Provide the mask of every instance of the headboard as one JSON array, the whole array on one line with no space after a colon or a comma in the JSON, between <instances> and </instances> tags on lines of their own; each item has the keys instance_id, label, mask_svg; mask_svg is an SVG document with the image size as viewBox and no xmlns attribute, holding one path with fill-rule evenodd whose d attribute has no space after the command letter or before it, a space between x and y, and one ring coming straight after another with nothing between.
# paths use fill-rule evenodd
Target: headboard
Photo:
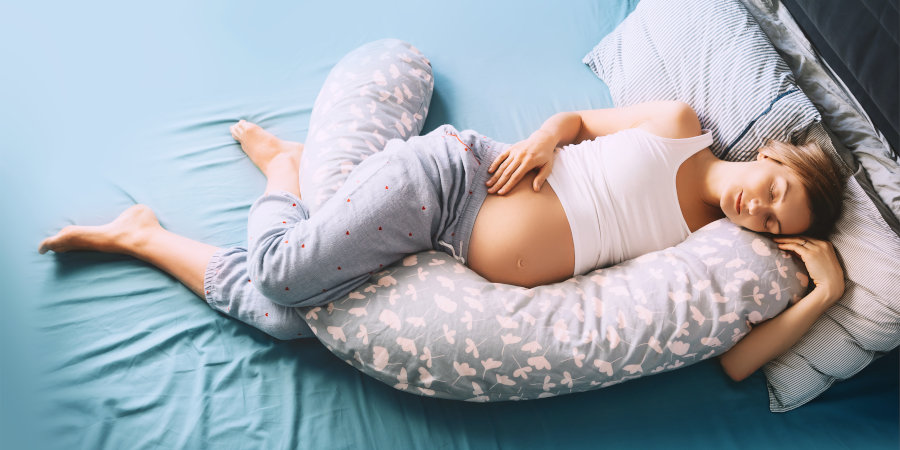
<instances>
[{"instance_id":1,"label":"headboard","mask_svg":"<svg viewBox=\"0 0 900 450\"><path fill-rule=\"evenodd\" d=\"M900 48L900 0L781 0L784 5L821 55L847 86L865 110L876 127L884 134L896 155L900 149Z\"/></svg>"}]
</instances>

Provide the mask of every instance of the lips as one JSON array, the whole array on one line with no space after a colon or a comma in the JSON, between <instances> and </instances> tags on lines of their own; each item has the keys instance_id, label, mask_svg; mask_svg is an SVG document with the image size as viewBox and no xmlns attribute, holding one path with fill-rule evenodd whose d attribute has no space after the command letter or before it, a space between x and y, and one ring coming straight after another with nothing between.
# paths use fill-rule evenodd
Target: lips
<instances>
[{"instance_id":1,"label":"lips","mask_svg":"<svg viewBox=\"0 0 900 450\"><path fill-rule=\"evenodd\" d=\"M737 198L735 210L739 216L741 212L741 204L742 196L743 192L741 191L738 196Z\"/></svg>"}]
</instances>

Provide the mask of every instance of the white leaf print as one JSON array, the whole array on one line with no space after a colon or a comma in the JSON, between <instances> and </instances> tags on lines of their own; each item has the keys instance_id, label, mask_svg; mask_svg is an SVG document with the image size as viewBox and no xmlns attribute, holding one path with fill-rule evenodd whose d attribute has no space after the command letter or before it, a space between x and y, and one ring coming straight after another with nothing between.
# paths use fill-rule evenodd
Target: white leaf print
<instances>
[{"instance_id":1,"label":"white leaf print","mask_svg":"<svg viewBox=\"0 0 900 450\"><path fill-rule=\"evenodd\" d=\"M496 375L496 379L499 384L502 384L508 386L512 386L516 384L517 383L506 376L497 374L499 375Z\"/></svg>"},{"instance_id":2,"label":"white leaf print","mask_svg":"<svg viewBox=\"0 0 900 450\"><path fill-rule=\"evenodd\" d=\"M334 304L335 303L331 302L327 304L326 309L329 315L333 315L332 314L334 310Z\"/></svg>"},{"instance_id":3,"label":"white leaf print","mask_svg":"<svg viewBox=\"0 0 900 450\"><path fill-rule=\"evenodd\" d=\"M516 377L525 379L529 378L527 374L533 370L532 367L528 366L524 366L514 371L513 376Z\"/></svg>"},{"instance_id":4,"label":"white leaf print","mask_svg":"<svg viewBox=\"0 0 900 450\"><path fill-rule=\"evenodd\" d=\"M477 395L476 396L484 394L484 392L481 387L477 382L473 381L472 383L473 389L473 395Z\"/></svg>"},{"instance_id":5,"label":"white leaf print","mask_svg":"<svg viewBox=\"0 0 900 450\"><path fill-rule=\"evenodd\" d=\"M732 281L725 284L724 291L725 293L732 292L738 292L739 290L740 280L732 280Z\"/></svg>"},{"instance_id":6,"label":"white leaf print","mask_svg":"<svg viewBox=\"0 0 900 450\"><path fill-rule=\"evenodd\" d=\"M735 277L742 279L746 281L751 280L760 280L756 273L748 269L744 269L735 273Z\"/></svg>"},{"instance_id":7,"label":"white leaf print","mask_svg":"<svg viewBox=\"0 0 900 450\"><path fill-rule=\"evenodd\" d=\"M373 81L377 84L381 86L385 86L387 83L386 79L384 75L380 70L376 70L373 74L372 77Z\"/></svg>"},{"instance_id":8,"label":"white leaf print","mask_svg":"<svg viewBox=\"0 0 900 450\"><path fill-rule=\"evenodd\" d=\"M376 370L382 371L387 365L389 360L389 354L386 348L379 346L373 346L373 364Z\"/></svg>"},{"instance_id":9,"label":"white leaf print","mask_svg":"<svg viewBox=\"0 0 900 450\"><path fill-rule=\"evenodd\" d=\"M751 246L754 252L761 256L769 256L772 254L770 249L768 245L759 238L755 238L752 242Z\"/></svg>"},{"instance_id":10,"label":"white leaf print","mask_svg":"<svg viewBox=\"0 0 900 450\"><path fill-rule=\"evenodd\" d=\"M747 263L742 259L740 258L735 258L730 261L727 262L729 263L724 266L731 269L742 266Z\"/></svg>"},{"instance_id":11,"label":"white leaf print","mask_svg":"<svg viewBox=\"0 0 900 450\"><path fill-rule=\"evenodd\" d=\"M397 289L391 289L390 294L389 292L388 300L390 305L395 305L396 303L396 299L397 301L400 297L397 293Z\"/></svg>"},{"instance_id":12,"label":"white leaf print","mask_svg":"<svg viewBox=\"0 0 900 450\"><path fill-rule=\"evenodd\" d=\"M355 291L348 294L348 298L350 299L357 300L361 300L366 298L365 296L361 294L357 291Z\"/></svg>"},{"instance_id":13,"label":"white leaf print","mask_svg":"<svg viewBox=\"0 0 900 450\"><path fill-rule=\"evenodd\" d=\"M581 353L579 353L577 348L573 348L574 363L575 363L577 367L581 368L583 365L583 360L585 359L586 355Z\"/></svg>"},{"instance_id":14,"label":"white leaf print","mask_svg":"<svg viewBox=\"0 0 900 450\"><path fill-rule=\"evenodd\" d=\"M407 284L407 290L405 294L411 296L414 301L417 300L417 292L415 286L411 284Z\"/></svg>"},{"instance_id":15,"label":"white leaf print","mask_svg":"<svg viewBox=\"0 0 900 450\"><path fill-rule=\"evenodd\" d=\"M310 310L309 310L305 316L306 320L318 320L318 317L317 312L321 311L322 309L323 308L317 306Z\"/></svg>"},{"instance_id":16,"label":"white leaf print","mask_svg":"<svg viewBox=\"0 0 900 450\"><path fill-rule=\"evenodd\" d=\"M458 274L465 273L466 269L466 267L458 263L455 263L453 269L455 271L453 272Z\"/></svg>"},{"instance_id":17,"label":"white leaf print","mask_svg":"<svg viewBox=\"0 0 900 450\"><path fill-rule=\"evenodd\" d=\"M469 295L478 296L481 294L481 290L469 287L465 287L464 286L463 291L469 294Z\"/></svg>"},{"instance_id":18,"label":"white leaf print","mask_svg":"<svg viewBox=\"0 0 900 450\"><path fill-rule=\"evenodd\" d=\"M637 305L635 308L637 312L638 318L644 321L646 325L650 325L653 321L653 312L643 306Z\"/></svg>"},{"instance_id":19,"label":"white leaf print","mask_svg":"<svg viewBox=\"0 0 900 450\"><path fill-rule=\"evenodd\" d=\"M446 263L446 260L434 259L433 258L429 264L429 266L435 266L442 265Z\"/></svg>"},{"instance_id":20,"label":"white leaf print","mask_svg":"<svg viewBox=\"0 0 900 450\"><path fill-rule=\"evenodd\" d=\"M691 293L683 291L673 292L669 291L668 295L671 300L677 303L685 302L692 299Z\"/></svg>"},{"instance_id":21,"label":"white leaf print","mask_svg":"<svg viewBox=\"0 0 900 450\"><path fill-rule=\"evenodd\" d=\"M342 342L346 342L346 337L343 331L342 327L334 326L328 326L326 329L329 334L331 335L334 340L338 340Z\"/></svg>"},{"instance_id":22,"label":"white leaf print","mask_svg":"<svg viewBox=\"0 0 900 450\"><path fill-rule=\"evenodd\" d=\"M684 335L685 336L689 336L690 334L688 330L689 324L686 320L685 322L680 325L679 329L675 335L676 336L673 337L678 338Z\"/></svg>"},{"instance_id":23,"label":"white leaf print","mask_svg":"<svg viewBox=\"0 0 900 450\"><path fill-rule=\"evenodd\" d=\"M368 345L369 342L367 329L364 324L360 324L358 329L359 329L358 333L356 335L357 338L361 338L364 345Z\"/></svg>"},{"instance_id":24,"label":"white leaf print","mask_svg":"<svg viewBox=\"0 0 900 450\"><path fill-rule=\"evenodd\" d=\"M414 341L412 339L401 337L397 337L396 340L397 344L400 345L401 349L402 350L412 354L415 357L418 353L417 348Z\"/></svg>"},{"instance_id":25,"label":"white leaf print","mask_svg":"<svg viewBox=\"0 0 900 450\"><path fill-rule=\"evenodd\" d=\"M355 307L357 308L352 308L347 312L350 314L354 316L359 317L367 315L367 311L365 307Z\"/></svg>"},{"instance_id":26,"label":"white leaf print","mask_svg":"<svg viewBox=\"0 0 900 450\"><path fill-rule=\"evenodd\" d=\"M525 322L531 324L529 325L534 325L536 324L536 320L534 316L525 311L520 311L520 313L524 321Z\"/></svg>"},{"instance_id":27,"label":"white leaf print","mask_svg":"<svg viewBox=\"0 0 900 450\"><path fill-rule=\"evenodd\" d=\"M441 276L437 276L438 281L443 287L447 288L451 291L455 291L455 286L453 281L446 277Z\"/></svg>"},{"instance_id":28,"label":"white leaf print","mask_svg":"<svg viewBox=\"0 0 900 450\"><path fill-rule=\"evenodd\" d=\"M510 334L512 333L508 333L506 334L501 336L501 339L504 345L514 344L519 342L523 339L521 337Z\"/></svg>"},{"instance_id":29,"label":"white leaf print","mask_svg":"<svg viewBox=\"0 0 900 450\"><path fill-rule=\"evenodd\" d=\"M454 360L453 364L455 371L461 376L473 376L476 374L476 370L468 365L468 363L464 363L460 364L460 363Z\"/></svg>"},{"instance_id":30,"label":"white leaf print","mask_svg":"<svg viewBox=\"0 0 900 450\"><path fill-rule=\"evenodd\" d=\"M542 347L536 340L528 343L522 346L521 350L529 352L533 354L542 349Z\"/></svg>"},{"instance_id":31,"label":"white leaf print","mask_svg":"<svg viewBox=\"0 0 900 450\"><path fill-rule=\"evenodd\" d=\"M685 342L677 341L673 341L667 344L667 348L673 353L680 356L685 354L689 350L690 344Z\"/></svg>"},{"instance_id":32,"label":"white leaf print","mask_svg":"<svg viewBox=\"0 0 900 450\"><path fill-rule=\"evenodd\" d=\"M536 356L527 359L527 363L531 366L538 370L551 369L551 366L548 360L543 356Z\"/></svg>"},{"instance_id":33,"label":"white leaf print","mask_svg":"<svg viewBox=\"0 0 900 450\"><path fill-rule=\"evenodd\" d=\"M711 280L702 280L697 282L693 285L694 289L699 291L705 289L711 285Z\"/></svg>"},{"instance_id":34,"label":"white leaf print","mask_svg":"<svg viewBox=\"0 0 900 450\"><path fill-rule=\"evenodd\" d=\"M697 322L699 326L703 325L706 319L705 317L699 309L692 305L691 304L690 309L692 313L692 318Z\"/></svg>"},{"instance_id":35,"label":"white leaf print","mask_svg":"<svg viewBox=\"0 0 900 450\"><path fill-rule=\"evenodd\" d=\"M506 317L497 315L499 316L495 316L499 323L502 328L519 328L519 323L514 320L510 317Z\"/></svg>"},{"instance_id":36,"label":"white leaf print","mask_svg":"<svg viewBox=\"0 0 900 450\"><path fill-rule=\"evenodd\" d=\"M424 281L426 280L429 273L429 272L424 270L423 268L419 267L417 273L418 271L418 277L420 281Z\"/></svg>"},{"instance_id":37,"label":"white leaf print","mask_svg":"<svg viewBox=\"0 0 900 450\"><path fill-rule=\"evenodd\" d=\"M617 326L619 329L623 329L627 327L627 320L622 310L619 310L617 316Z\"/></svg>"},{"instance_id":38,"label":"white leaf print","mask_svg":"<svg viewBox=\"0 0 900 450\"><path fill-rule=\"evenodd\" d=\"M390 286L397 285L397 280L391 276L388 275L383 277L378 280L377 284L382 287L386 287Z\"/></svg>"},{"instance_id":39,"label":"white leaf print","mask_svg":"<svg viewBox=\"0 0 900 450\"><path fill-rule=\"evenodd\" d=\"M781 301L781 289L779 283L775 281L772 281L771 284L772 288L769 292L770 295L774 294L777 301Z\"/></svg>"},{"instance_id":40,"label":"white leaf print","mask_svg":"<svg viewBox=\"0 0 900 450\"><path fill-rule=\"evenodd\" d=\"M456 331L454 330L450 330L448 326L445 323L443 326L444 336L446 340L449 344L454 344L455 342L454 335L455 337Z\"/></svg>"},{"instance_id":41,"label":"white leaf print","mask_svg":"<svg viewBox=\"0 0 900 450\"><path fill-rule=\"evenodd\" d=\"M602 318L603 310L603 304L602 300L596 297L595 296L593 300L594 302L594 313L597 318Z\"/></svg>"},{"instance_id":42,"label":"white leaf print","mask_svg":"<svg viewBox=\"0 0 900 450\"><path fill-rule=\"evenodd\" d=\"M758 306L762 305L761 299L765 298L764 294L760 293L760 289L758 285L754 287L754 291L753 289L752 297L754 301Z\"/></svg>"},{"instance_id":43,"label":"white leaf print","mask_svg":"<svg viewBox=\"0 0 900 450\"><path fill-rule=\"evenodd\" d=\"M728 299L720 294L715 292L714 291L712 295L714 302L719 303L727 303Z\"/></svg>"},{"instance_id":44,"label":"white leaf print","mask_svg":"<svg viewBox=\"0 0 900 450\"><path fill-rule=\"evenodd\" d=\"M419 367L418 369L419 377L419 381L427 388L429 388L435 379L425 368Z\"/></svg>"},{"instance_id":45,"label":"white leaf print","mask_svg":"<svg viewBox=\"0 0 900 450\"><path fill-rule=\"evenodd\" d=\"M408 381L407 372L405 368L401 367L399 374L397 377L399 383L394 385L394 388L404 390L408 388Z\"/></svg>"},{"instance_id":46,"label":"white leaf print","mask_svg":"<svg viewBox=\"0 0 900 450\"><path fill-rule=\"evenodd\" d=\"M448 313L453 313L457 308L457 303L453 301L446 297L440 296L442 295L435 294L434 297L435 302L440 309Z\"/></svg>"},{"instance_id":47,"label":"white leaf print","mask_svg":"<svg viewBox=\"0 0 900 450\"><path fill-rule=\"evenodd\" d=\"M630 364L632 365L627 365L623 367L623 371L624 370L630 374L641 373L643 372L642 366L639 364Z\"/></svg>"},{"instance_id":48,"label":"white leaf print","mask_svg":"<svg viewBox=\"0 0 900 450\"><path fill-rule=\"evenodd\" d=\"M460 320L461 322L466 324L466 329L468 330L472 330L473 318L470 312L469 311L465 311L463 316Z\"/></svg>"},{"instance_id":49,"label":"white leaf print","mask_svg":"<svg viewBox=\"0 0 900 450\"><path fill-rule=\"evenodd\" d=\"M720 322L731 323L735 321L739 320L739 316L734 312L732 312L721 316L719 319Z\"/></svg>"},{"instance_id":50,"label":"white leaf print","mask_svg":"<svg viewBox=\"0 0 900 450\"><path fill-rule=\"evenodd\" d=\"M602 287L605 287L609 282L609 278L602 275L596 274L589 278L590 280L591 281Z\"/></svg>"},{"instance_id":51,"label":"white leaf print","mask_svg":"<svg viewBox=\"0 0 900 450\"><path fill-rule=\"evenodd\" d=\"M418 358L421 359L419 360L426 361L426 367L431 368L432 366L432 357L431 353L430 348L426 346L423 349L422 355ZM421 368L419 369L420 373L425 370Z\"/></svg>"},{"instance_id":52,"label":"white leaf print","mask_svg":"<svg viewBox=\"0 0 900 450\"><path fill-rule=\"evenodd\" d=\"M581 303L574 303L571 308L579 322L584 323L585 319L585 314ZM531 324L534 325L534 318L532 318Z\"/></svg>"},{"instance_id":53,"label":"white leaf print","mask_svg":"<svg viewBox=\"0 0 900 450\"><path fill-rule=\"evenodd\" d=\"M553 333L555 338L561 342L569 342L568 328L566 322L561 319L555 322L553 328Z\"/></svg>"},{"instance_id":54,"label":"white leaf print","mask_svg":"<svg viewBox=\"0 0 900 450\"><path fill-rule=\"evenodd\" d=\"M502 362L501 361L497 361L492 358L488 358L487 360L482 360L481 363L484 367L485 368L485 372L502 366Z\"/></svg>"},{"instance_id":55,"label":"white leaf print","mask_svg":"<svg viewBox=\"0 0 900 450\"><path fill-rule=\"evenodd\" d=\"M389 71L392 77L392 78L396 79L400 76L400 72L396 65L395 64L391 64L389 68Z\"/></svg>"},{"instance_id":56,"label":"white leaf print","mask_svg":"<svg viewBox=\"0 0 900 450\"><path fill-rule=\"evenodd\" d=\"M401 322L397 314L390 310L383 310L379 316L379 321L386 324L391 328L399 331L401 326Z\"/></svg>"},{"instance_id":57,"label":"white leaf print","mask_svg":"<svg viewBox=\"0 0 900 450\"><path fill-rule=\"evenodd\" d=\"M415 327L422 327L426 325L424 318L420 317L409 317L405 319L405 321Z\"/></svg>"},{"instance_id":58,"label":"white leaf print","mask_svg":"<svg viewBox=\"0 0 900 450\"><path fill-rule=\"evenodd\" d=\"M416 265L417 263L417 254L413 254L406 257L402 260L402 265L407 267Z\"/></svg>"},{"instance_id":59,"label":"white leaf print","mask_svg":"<svg viewBox=\"0 0 900 450\"><path fill-rule=\"evenodd\" d=\"M615 329L611 326L607 326L607 339L610 343L610 349L615 349L618 345L620 341L619 335Z\"/></svg>"},{"instance_id":60,"label":"white leaf print","mask_svg":"<svg viewBox=\"0 0 900 450\"><path fill-rule=\"evenodd\" d=\"M612 366L609 362L602 360L596 359L598 360L594 360L594 366L597 367L600 372L604 372L608 376L613 376L613 370Z\"/></svg>"},{"instance_id":61,"label":"white leaf print","mask_svg":"<svg viewBox=\"0 0 900 450\"><path fill-rule=\"evenodd\" d=\"M472 353L475 358L479 358L479 355L477 347L475 343L472 339L466 337L465 341L467 345L466 350L465 348L465 353Z\"/></svg>"},{"instance_id":62,"label":"white leaf print","mask_svg":"<svg viewBox=\"0 0 900 450\"><path fill-rule=\"evenodd\" d=\"M547 392L543 392L539 394L537 398L539 399L544 398L549 398L554 397L558 394Z\"/></svg>"},{"instance_id":63,"label":"white leaf print","mask_svg":"<svg viewBox=\"0 0 900 450\"><path fill-rule=\"evenodd\" d=\"M756 324L762 321L764 319L763 318L762 314L758 311L753 311L748 314L748 320L749 320L751 324Z\"/></svg>"},{"instance_id":64,"label":"white leaf print","mask_svg":"<svg viewBox=\"0 0 900 450\"><path fill-rule=\"evenodd\" d=\"M711 347L717 347L721 345L722 344L720 340L718 338L714 337L705 337L700 340L702 345L705 345Z\"/></svg>"},{"instance_id":65,"label":"white leaf print","mask_svg":"<svg viewBox=\"0 0 900 450\"><path fill-rule=\"evenodd\" d=\"M648 347L649 347L658 353L663 353L663 350L660 345L660 341L653 336L650 336L648 343Z\"/></svg>"},{"instance_id":66,"label":"white leaf print","mask_svg":"<svg viewBox=\"0 0 900 450\"><path fill-rule=\"evenodd\" d=\"M374 284L369 284L364 290L364 292L373 293L377 292L376 285Z\"/></svg>"},{"instance_id":67,"label":"white leaf print","mask_svg":"<svg viewBox=\"0 0 900 450\"><path fill-rule=\"evenodd\" d=\"M564 371L562 381L561 379L560 384L565 385L569 388L571 389L573 386L573 380L570 373L568 371Z\"/></svg>"},{"instance_id":68,"label":"white leaf print","mask_svg":"<svg viewBox=\"0 0 900 450\"><path fill-rule=\"evenodd\" d=\"M795 274L796 278L800 281L802 287L806 288L807 286L808 288L809 277L805 274L800 272L796 272Z\"/></svg>"},{"instance_id":69,"label":"white leaf print","mask_svg":"<svg viewBox=\"0 0 900 450\"><path fill-rule=\"evenodd\" d=\"M543 382L543 386L542 387L545 392L556 386L556 384L551 382L551 377L548 375L546 375Z\"/></svg>"},{"instance_id":70,"label":"white leaf print","mask_svg":"<svg viewBox=\"0 0 900 450\"><path fill-rule=\"evenodd\" d=\"M423 394L428 396L432 396L435 395L435 391L433 390L420 387L417 387L418 390Z\"/></svg>"}]
</instances>

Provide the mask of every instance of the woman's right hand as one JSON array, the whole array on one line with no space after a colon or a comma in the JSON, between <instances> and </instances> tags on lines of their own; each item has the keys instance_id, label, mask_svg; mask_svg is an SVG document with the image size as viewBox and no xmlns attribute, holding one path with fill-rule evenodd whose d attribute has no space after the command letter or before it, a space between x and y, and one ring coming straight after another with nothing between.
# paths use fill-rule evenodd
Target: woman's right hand
<instances>
[{"instance_id":1,"label":"woman's right hand","mask_svg":"<svg viewBox=\"0 0 900 450\"><path fill-rule=\"evenodd\" d=\"M778 236L773 239L780 249L794 252L802 259L813 282L816 289L822 289L824 293L829 306L837 301L843 294L845 288L844 281L844 273L833 247L830 242L803 236Z\"/></svg>"},{"instance_id":2,"label":"woman's right hand","mask_svg":"<svg viewBox=\"0 0 900 450\"><path fill-rule=\"evenodd\" d=\"M558 140L551 134L543 130L537 130L527 139L519 142L509 147L493 161L487 172L495 174L486 183L489 194L497 193L501 195L510 192L523 177L530 171L536 168L540 168L538 175L534 179L533 189L537 193L551 172L553 163L555 150Z\"/></svg>"}]
</instances>

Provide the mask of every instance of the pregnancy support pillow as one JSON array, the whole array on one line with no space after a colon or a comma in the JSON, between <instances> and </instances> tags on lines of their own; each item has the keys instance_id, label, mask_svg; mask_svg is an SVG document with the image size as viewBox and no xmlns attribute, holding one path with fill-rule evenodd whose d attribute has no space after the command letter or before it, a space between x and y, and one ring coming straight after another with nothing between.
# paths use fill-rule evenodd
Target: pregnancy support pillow
<instances>
[{"instance_id":1,"label":"pregnancy support pillow","mask_svg":"<svg viewBox=\"0 0 900 450\"><path fill-rule=\"evenodd\" d=\"M373 277L370 284L327 306L306 309L305 319L325 347L356 368L400 390L421 395L475 401L493 401L535 399L605 387L631 379L679 368L723 353L760 322L776 315L808 285L808 278L791 257L777 249L771 241L723 219L706 226L678 245L556 284L529 289L488 282L444 253L430 251L413 255Z\"/></svg>"},{"instance_id":2,"label":"pregnancy support pillow","mask_svg":"<svg viewBox=\"0 0 900 450\"><path fill-rule=\"evenodd\" d=\"M663 372L721 354L749 331L752 325L775 315L804 290L809 281L796 262L763 237L721 219L696 232L683 244L556 284L529 289L487 281L443 252L430 251L414 254L372 276L371 281L343 299L321 307L298 308L324 346L356 368L397 388L421 395L480 401L531 399L598 388L645 375ZM310 175L301 192L316 205L345 180L352 168L391 138L406 138L421 130L433 86L429 61L410 45L393 39L363 45L346 56L334 67L316 103L301 170Z\"/></svg>"}]
</instances>

